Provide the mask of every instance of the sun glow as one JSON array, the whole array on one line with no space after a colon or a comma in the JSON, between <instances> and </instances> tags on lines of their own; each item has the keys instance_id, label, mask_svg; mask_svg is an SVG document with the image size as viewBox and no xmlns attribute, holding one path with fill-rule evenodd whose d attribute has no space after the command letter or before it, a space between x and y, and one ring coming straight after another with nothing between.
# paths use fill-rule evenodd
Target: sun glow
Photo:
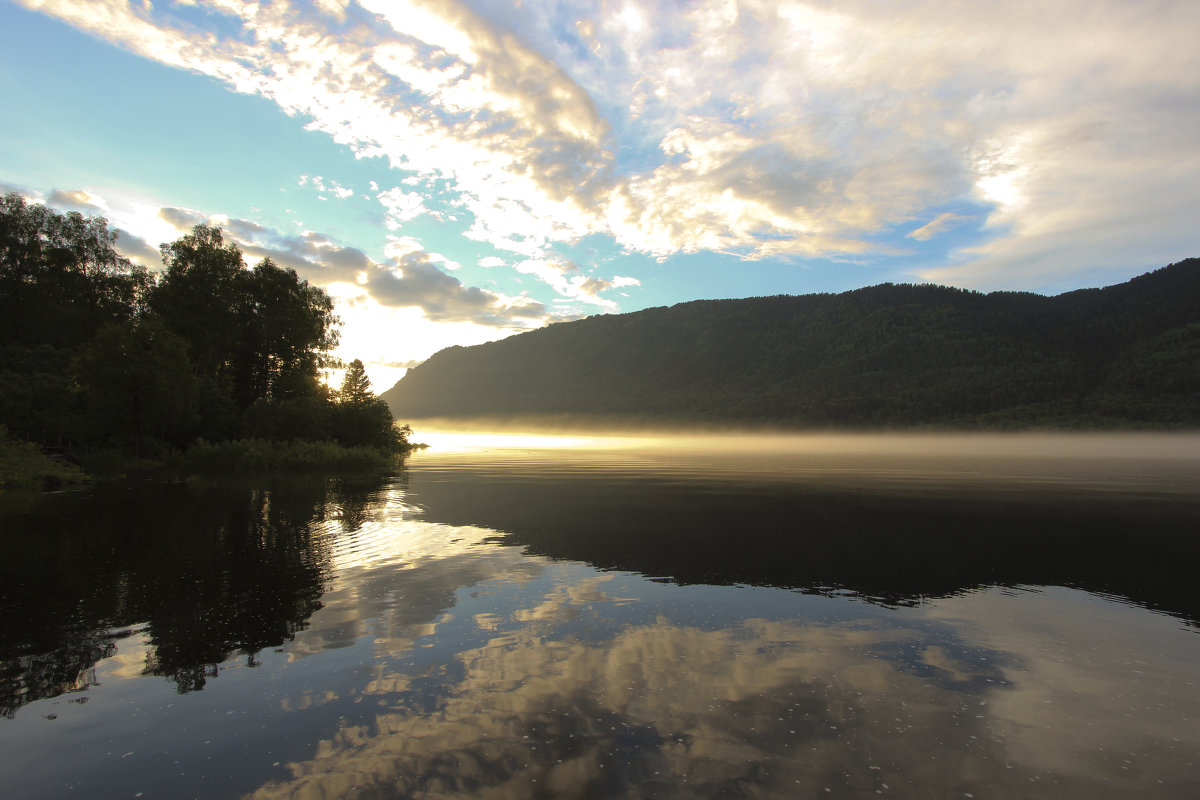
<instances>
[{"instance_id":1,"label":"sun glow","mask_svg":"<svg viewBox=\"0 0 1200 800\"><path fill-rule=\"evenodd\" d=\"M559 450L580 449L625 449L644 445L653 440L646 437L597 435L587 434L562 434L514 432L477 432L428 429L421 426L413 439L439 452L475 452L499 449Z\"/></svg>"}]
</instances>

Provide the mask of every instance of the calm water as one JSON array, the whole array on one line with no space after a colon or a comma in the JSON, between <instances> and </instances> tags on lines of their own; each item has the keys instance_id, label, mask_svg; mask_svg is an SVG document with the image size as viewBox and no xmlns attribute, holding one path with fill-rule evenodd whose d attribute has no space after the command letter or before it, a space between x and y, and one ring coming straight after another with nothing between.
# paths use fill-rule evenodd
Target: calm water
<instances>
[{"instance_id":1,"label":"calm water","mask_svg":"<svg viewBox=\"0 0 1200 800\"><path fill-rule=\"evenodd\" d=\"M1200 797L1200 436L649 439L430 436L436 447L413 456L403 474L376 480L274 479L103 486L84 492L0 497L0 793L5 797L876 797Z\"/></svg>"}]
</instances>

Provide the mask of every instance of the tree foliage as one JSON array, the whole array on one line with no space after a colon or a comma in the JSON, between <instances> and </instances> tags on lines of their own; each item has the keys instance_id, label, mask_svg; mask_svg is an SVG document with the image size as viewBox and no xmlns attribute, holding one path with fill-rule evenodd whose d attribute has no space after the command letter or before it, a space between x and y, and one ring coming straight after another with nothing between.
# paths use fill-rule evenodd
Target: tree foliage
<instances>
[{"instance_id":1,"label":"tree foliage","mask_svg":"<svg viewBox=\"0 0 1200 800\"><path fill-rule=\"evenodd\" d=\"M138 456L150 441L182 446L188 443L198 413L196 383L183 340L167 330L154 318L132 325L114 323L104 328L82 349L75 366L85 411L86 429L91 439L112 440L127 446Z\"/></svg>"},{"instance_id":2,"label":"tree foliage","mask_svg":"<svg viewBox=\"0 0 1200 800\"><path fill-rule=\"evenodd\" d=\"M325 353L337 344L337 322L330 297L322 290L300 279L294 270L281 268L267 257L252 269L247 269L240 251L233 243L225 245L220 228L199 224L187 235L161 248L166 269L150 297L150 311L187 343L199 377L227 384L237 404L244 408L262 399L279 399L314 392Z\"/></svg>"},{"instance_id":3,"label":"tree foliage","mask_svg":"<svg viewBox=\"0 0 1200 800\"><path fill-rule=\"evenodd\" d=\"M236 244L225 242L221 229L204 224L160 249L165 269L156 276L120 255L115 248L117 234L104 219L56 212L9 193L0 200L0 420L15 438L62 446L119 446L136 454L185 447L200 437L210 441L254 436L279 441L310 439L395 450L405 442L386 407L372 394L360 361L352 402L339 402L320 380L320 369L332 362L328 353L338 343L338 323L329 294L266 257L250 268Z\"/></svg>"},{"instance_id":4,"label":"tree foliage","mask_svg":"<svg viewBox=\"0 0 1200 800\"><path fill-rule=\"evenodd\" d=\"M363 363L358 359L354 359L347 366L339 392L339 401L343 403L363 403L374 397L369 379L366 374Z\"/></svg>"},{"instance_id":5,"label":"tree foliage","mask_svg":"<svg viewBox=\"0 0 1200 800\"><path fill-rule=\"evenodd\" d=\"M1052 297L1010 291L986 294L933 285L881 285L844 293L695 302L558 324L488 344L445 349L411 371L384 396L395 413L411 416L582 416L654 423L766 424L799 427L886 427L1171 426L1200 424L1200 378L1196 370L1200 325L1200 259L1191 259L1114 286Z\"/></svg>"},{"instance_id":6,"label":"tree foliage","mask_svg":"<svg viewBox=\"0 0 1200 800\"><path fill-rule=\"evenodd\" d=\"M76 212L61 214L38 204L31 204L13 192L0 197L0 340L6 343L33 346L44 344L72 348L79 346L105 324L132 317L151 285L147 271L117 253L114 245L117 235L102 217L88 218Z\"/></svg>"},{"instance_id":7,"label":"tree foliage","mask_svg":"<svg viewBox=\"0 0 1200 800\"><path fill-rule=\"evenodd\" d=\"M334 412L338 427L348 444L359 445L386 441L391 449L402 449L407 443L407 434L412 432L406 427L396 430L393 420L393 415L385 402L371 391L371 385L361 360L355 359L348 364L338 395L338 402Z\"/></svg>"}]
</instances>

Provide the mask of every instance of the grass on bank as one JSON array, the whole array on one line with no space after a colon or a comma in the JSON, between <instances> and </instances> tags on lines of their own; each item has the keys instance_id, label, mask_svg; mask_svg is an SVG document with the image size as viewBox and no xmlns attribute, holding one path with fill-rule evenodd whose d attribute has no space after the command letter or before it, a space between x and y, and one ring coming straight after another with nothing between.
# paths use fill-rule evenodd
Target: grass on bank
<instances>
[{"instance_id":1,"label":"grass on bank","mask_svg":"<svg viewBox=\"0 0 1200 800\"><path fill-rule=\"evenodd\" d=\"M298 440L279 442L255 438L215 442L198 441L180 456L180 465L186 469L204 472L230 471L239 472L292 471L380 471L390 469L398 463L401 455L370 446L347 446L331 441Z\"/></svg>"},{"instance_id":2,"label":"grass on bank","mask_svg":"<svg viewBox=\"0 0 1200 800\"><path fill-rule=\"evenodd\" d=\"M81 459L86 470L74 464L48 457L37 444L12 441L0 426L0 488L52 489L89 480L92 476L117 477L134 473L204 473L300 472L375 473L388 471L397 467L407 449L397 453L369 446L347 446L331 441L296 440L284 442L255 438L214 442L198 441L184 451L171 451L151 457L135 457L119 450L94 451Z\"/></svg>"},{"instance_id":3,"label":"grass on bank","mask_svg":"<svg viewBox=\"0 0 1200 800\"><path fill-rule=\"evenodd\" d=\"M88 476L75 464L54 459L44 454L39 446L29 443L12 441L3 426L0 426L0 488L32 488L47 489L87 480Z\"/></svg>"}]
</instances>

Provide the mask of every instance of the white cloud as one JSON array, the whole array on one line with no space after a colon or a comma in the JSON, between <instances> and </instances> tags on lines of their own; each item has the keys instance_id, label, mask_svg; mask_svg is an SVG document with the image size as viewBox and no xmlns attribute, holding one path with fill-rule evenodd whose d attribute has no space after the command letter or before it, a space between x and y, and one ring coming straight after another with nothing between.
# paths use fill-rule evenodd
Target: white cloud
<instances>
[{"instance_id":1,"label":"white cloud","mask_svg":"<svg viewBox=\"0 0 1200 800\"><path fill-rule=\"evenodd\" d=\"M382 156L422 180L440 179L473 220L466 235L532 261L548 259L552 245L594 233L609 233L624 247L665 258L677 252L723 251L751 258L878 253L880 231L906 228L952 201L973 201L991 208L988 243L956 253L956 280L1018 284L1093 263L1159 263L1192 253L1198 243L1192 214L1200 183L1193 132L1200 124L1200 55L1191 39L1200 25L1200 3L1178 0L1149 5L1129 0L1065 0L1044 6L848 0L832 8L799 2L700 0L689 4L624 1L566 10L551 0L528 0L521 16L561 18L560 30L576 30L582 47L573 52L515 13L511 31L474 13L464 0L368 0L365 15L346 15L325 0L318 7L226 2L222 22L242 25L240 37L223 37L174 17L171 9L110 0L19 0L143 56L212 76L241 92L261 94L362 156ZM398 193L387 213L396 226L419 213L421 194Z\"/></svg>"},{"instance_id":2,"label":"white cloud","mask_svg":"<svg viewBox=\"0 0 1200 800\"><path fill-rule=\"evenodd\" d=\"M47 205L68 210L78 211L92 216L105 214L109 211L107 203L102 197L86 190L68 190L54 189L46 201Z\"/></svg>"},{"instance_id":3,"label":"white cloud","mask_svg":"<svg viewBox=\"0 0 1200 800\"><path fill-rule=\"evenodd\" d=\"M157 268L161 266L161 258L159 250L151 245L144 239L121 229L115 229L117 236L115 248L119 254L148 268Z\"/></svg>"},{"instance_id":4,"label":"white cloud","mask_svg":"<svg viewBox=\"0 0 1200 800\"><path fill-rule=\"evenodd\" d=\"M401 223L412 220L429 212L424 203L423 196L415 192L406 192L397 187L377 193L377 199L385 207L385 223L388 229L395 231L400 229Z\"/></svg>"},{"instance_id":5,"label":"white cloud","mask_svg":"<svg viewBox=\"0 0 1200 800\"><path fill-rule=\"evenodd\" d=\"M514 269L519 273L531 275L549 286L565 300L581 302L600 307L614 312L618 306L615 302L601 296L602 292L621 286L640 285L640 282L632 278L618 278L611 281L584 274L578 266L569 260L558 258L526 259L515 264Z\"/></svg>"},{"instance_id":6,"label":"white cloud","mask_svg":"<svg viewBox=\"0 0 1200 800\"><path fill-rule=\"evenodd\" d=\"M324 194L331 194L339 200L344 200L354 195L354 190L344 186L337 182L318 175L301 175L297 182L300 187L311 186L319 193L320 199L328 199Z\"/></svg>"},{"instance_id":7,"label":"white cloud","mask_svg":"<svg viewBox=\"0 0 1200 800\"><path fill-rule=\"evenodd\" d=\"M951 212L944 212L926 224L908 233L907 237L920 241L927 241L937 236L951 228L962 220L964 216Z\"/></svg>"}]
</instances>

